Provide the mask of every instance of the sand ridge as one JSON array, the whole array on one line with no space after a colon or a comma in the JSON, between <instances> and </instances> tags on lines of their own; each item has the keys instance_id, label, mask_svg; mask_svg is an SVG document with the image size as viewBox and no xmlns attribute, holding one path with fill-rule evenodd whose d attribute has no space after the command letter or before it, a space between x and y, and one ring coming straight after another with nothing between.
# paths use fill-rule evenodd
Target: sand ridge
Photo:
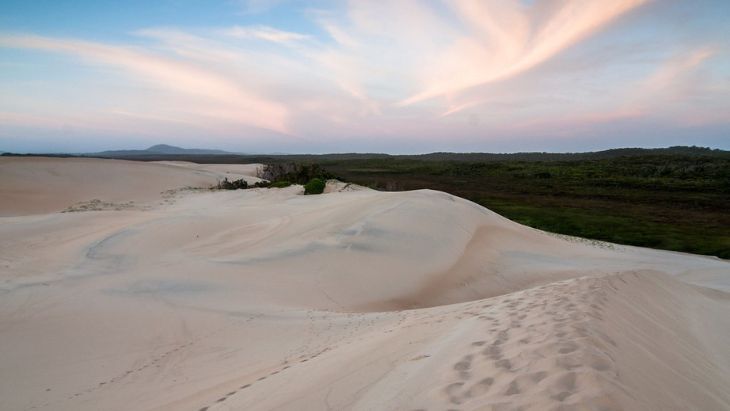
<instances>
[{"instance_id":1,"label":"sand ridge","mask_svg":"<svg viewBox=\"0 0 730 411\"><path fill-rule=\"evenodd\" d=\"M150 201L149 207L41 213L0 217L0 409L214 410L285 409L419 410L456 409L464 410L667 409L721 410L730 408L730 354L726 346L730 336L730 263L714 258L598 243L548 234L517 224L466 200L430 190L384 193L331 182L327 195L303 196L301 187L228 191L192 191L178 196L174 202ZM195 165L142 165L143 172L183 173L182 181L217 169L195 170ZM56 178L79 183L77 160L53 159ZM7 210L27 210L23 201L36 208L37 197L15 195ZM92 174L110 166L110 160L83 160L83 169ZM75 196L92 199L100 188L95 183L81 184ZM35 166L15 159L2 167L20 167L8 175L27 174ZM126 185L132 197L146 194ZM123 170L136 168L124 161Z\"/></svg>"}]
</instances>

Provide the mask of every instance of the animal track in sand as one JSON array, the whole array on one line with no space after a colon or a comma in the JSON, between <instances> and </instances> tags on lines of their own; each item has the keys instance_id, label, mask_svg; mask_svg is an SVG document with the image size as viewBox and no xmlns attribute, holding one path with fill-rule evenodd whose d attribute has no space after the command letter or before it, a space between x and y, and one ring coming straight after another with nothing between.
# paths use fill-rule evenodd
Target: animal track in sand
<instances>
[{"instance_id":1,"label":"animal track in sand","mask_svg":"<svg viewBox=\"0 0 730 411\"><path fill-rule=\"evenodd\" d=\"M185 348L189 347L206 336L202 336L185 344L177 345L173 348L154 357L149 361L138 367L129 369L122 373L114 377L104 381L99 382L94 386L85 390L77 392L65 398L69 400L92 393L98 390L105 388L109 385L119 382L121 380L150 368L161 368L161 362L171 355L176 353Z\"/></svg>"},{"instance_id":2,"label":"animal track in sand","mask_svg":"<svg viewBox=\"0 0 730 411\"><path fill-rule=\"evenodd\" d=\"M241 391L251 387L257 382L263 381L270 377L274 376L283 372L292 367L293 366L284 361L281 367L273 370L266 375L260 377L253 382L242 385L236 390L229 392L215 401L213 405L218 404L224 402L232 396L236 395ZM332 349L331 347L327 347L313 354L302 356L299 362L302 363L311 360ZM207 411L212 405L208 405L199 409L198 411Z\"/></svg>"}]
</instances>

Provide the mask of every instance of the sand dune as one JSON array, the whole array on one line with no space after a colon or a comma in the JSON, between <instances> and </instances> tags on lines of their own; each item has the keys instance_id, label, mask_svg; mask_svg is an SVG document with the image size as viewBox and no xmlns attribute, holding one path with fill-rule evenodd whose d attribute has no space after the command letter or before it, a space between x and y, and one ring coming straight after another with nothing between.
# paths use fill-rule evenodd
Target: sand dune
<instances>
[{"instance_id":1,"label":"sand dune","mask_svg":"<svg viewBox=\"0 0 730 411\"><path fill-rule=\"evenodd\" d=\"M95 209L137 208L162 200L173 194L168 191L189 188L208 188L224 178L235 179L243 178L250 182L260 181L256 176L258 164L240 165L220 165L191 167L192 163L178 162L137 162L118 160L101 160L88 158L2 157L0 161L0 216L25 215L61 211L68 208L77 209L83 207Z\"/></svg>"},{"instance_id":2,"label":"sand dune","mask_svg":"<svg viewBox=\"0 0 730 411\"><path fill-rule=\"evenodd\" d=\"M190 163L138 163L85 159L1 159L0 171L0 306L0 409L97 410L308 410L475 410L550 409L641 410L730 410L730 263L720 259L615 245L553 235L521 226L466 200L429 190L388 194L332 182L323 196L301 196L301 187L228 191L176 191L182 187L210 184L223 176L253 176L257 166L200 166ZM145 202L145 206L70 213L56 212L94 197L106 202Z\"/></svg>"}]
</instances>

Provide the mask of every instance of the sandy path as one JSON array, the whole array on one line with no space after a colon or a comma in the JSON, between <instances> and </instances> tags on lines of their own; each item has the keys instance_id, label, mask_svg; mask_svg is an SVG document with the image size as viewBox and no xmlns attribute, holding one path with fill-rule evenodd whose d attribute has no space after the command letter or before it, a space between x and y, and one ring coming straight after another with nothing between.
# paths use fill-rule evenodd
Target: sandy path
<instances>
[{"instance_id":1,"label":"sandy path","mask_svg":"<svg viewBox=\"0 0 730 411\"><path fill-rule=\"evenodd\" d=\"M355 410L526 409L676 409L721 410L730 408L730 299L730 263L711 258L568 239L520 226L468 201L431 190L384 194L369 190L346 191L317 196L301 196L299 188L180 193L174 202L155 202L149 208L0 217L0 410L150 410L351 409ZM78 195L86 199L99 188L92 183ZM106 167L108 162L96 159L85 168ZM169 167L189 173L189 166L155 165ZM78 165L72 160L68 174L73 177ZM65 173L63 164L56 165L60 180ZM25 209L22 204L10 204L8 210Z\"/></svg>"}]
</instances>

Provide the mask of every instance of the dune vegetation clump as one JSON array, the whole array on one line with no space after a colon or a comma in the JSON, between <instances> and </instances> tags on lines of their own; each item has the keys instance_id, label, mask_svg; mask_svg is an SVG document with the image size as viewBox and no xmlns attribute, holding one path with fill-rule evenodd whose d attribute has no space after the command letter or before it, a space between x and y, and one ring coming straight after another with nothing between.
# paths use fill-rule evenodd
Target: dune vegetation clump
<instances>
[{"instance_id":1,"label":"dune vegetation clump","mask_svg":"<svg viewBox=\"0 0 730 411\"><path fill-rule=\"evenodd\" d=\"M233 190L255 188L266 188L271 187L275 185L266 181L259 181L253 184L249 184L245 179L241 179L230 181L225 177L224 180L219 182L215 188L221 190ZM275 187L285 187L291 184L288 184L283 186L277 185Z\"/></svg>"},{"instance_id":2,"label":"dune vegetation clump","mask_svg":"<svg viewBox=\"0 0 730 411\"><path fill-rule=\"evenodd\" d=\"M248 183L245 179L241 179L230 181L225 177L224 180L219 182L216 188L219 189L229 190L246 189L248 188Z\"/></svg>"},{"instance_id":3,"label":"dune vegetation clump","mask_svg":"<svg viewBox=\"0 0 730 411\"><path fill-rule=\"evenodd\" d=\"M304 186L305 190L305 194L319 194L323 193L326 183L321 179L317 178L313 178Z\"/></svg>"},{"instance_id":4,"label":"dune vegetation clump","mask_svg":"<svg viewBox=\"0 0 730 411\"><path fill-rule=\"evenodd\" d=\"M291 186L293 184L289 181L283 180L278 180L280 181L275 181L270 184L269 187L274 188L283 188Z\"/></svg>"},{"instance_id":5,"label":"dune vegetation clump","mask_svg":"<svg viewBox=\"0 0 730 411\"><path fill-rule=\"evenodd\" d=\"M315 178L325 181L336 177L328 172L318 164L306 164L290 162L288 163L277 163L265 164L258 176L259 178L270 181L288 181L294 184L305 184Z\"/></svg>"}]
</instances>

